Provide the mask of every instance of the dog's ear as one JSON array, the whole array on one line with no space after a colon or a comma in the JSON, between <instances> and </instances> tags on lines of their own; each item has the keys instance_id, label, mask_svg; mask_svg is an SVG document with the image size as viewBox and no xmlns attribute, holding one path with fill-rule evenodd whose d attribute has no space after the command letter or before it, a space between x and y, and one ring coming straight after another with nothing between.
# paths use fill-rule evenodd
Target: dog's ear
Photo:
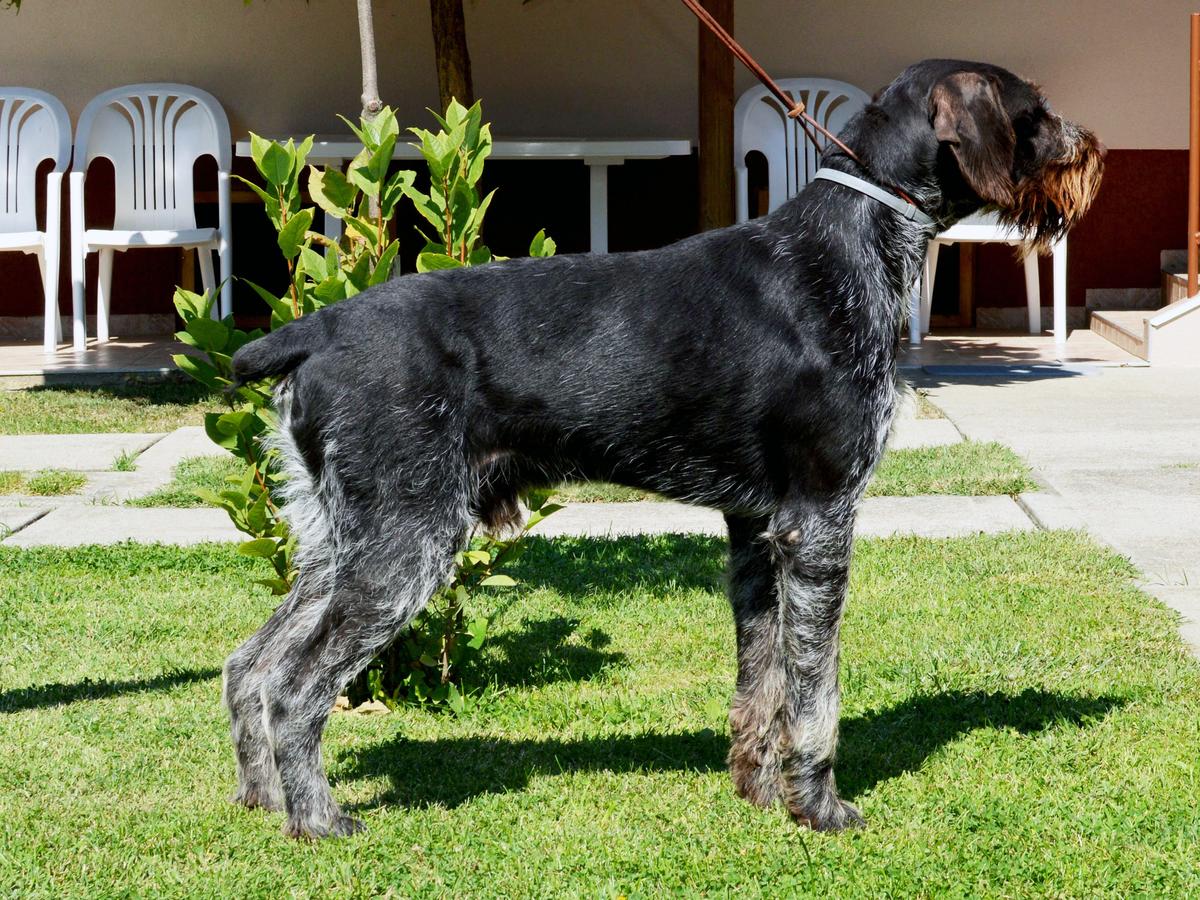
<instances>
[{"instance_id":1,"label":"dog's ear","mask_svg":"<svg viewBox=\"0 0 1200 900\"><path fill-rule=\"evenodd\" d=\"M930 99L930 120L938 140L947 143L956 158L963 177L981 199L1006 207L1013 201L1013 184L1012 175L1016 137L1011 121L1001 101L998 83L994 79L976 72L960 72L944 78L934 86Z\"/></svg>"}]
</instances>

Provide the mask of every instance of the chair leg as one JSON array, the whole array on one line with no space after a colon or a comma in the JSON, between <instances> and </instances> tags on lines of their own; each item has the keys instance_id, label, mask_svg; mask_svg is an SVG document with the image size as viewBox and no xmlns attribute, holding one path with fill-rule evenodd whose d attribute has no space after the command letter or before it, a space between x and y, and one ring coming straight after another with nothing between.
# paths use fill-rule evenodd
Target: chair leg
<instances>
[{"instance_id":1,"label":"chair leg","mask_svg":"<svg viewBox=\"0 0 1200 900\"><path fill-rule=\"evenodd\" d=\"M1057 241L1053 249L1053 327L1055 340L1057 345L1065 344L1067 339L1067 239L1065 235Z\"/></svg>"},{"instance_id":2,"label":"chair leg","mask_svg":"<svg viewBox=\"0 0 1200 900\"><path fill-rule=\"evenodd\" d=\"M932 301L938 261L941 245L935 241L931 241L928 247L925 263L925 273L922 280L921 319L920 327L923 334L930 332L930 324Z\"/></svg>"},{"instance_id":3,"label":"chair leg","mask_svg":"<svg viewBox=\"0 0 1200 900\"><path fill-rule=\"evenodd\" d=\"M924 282L925 276L922 268L922 273L913 286L910 295L909 326L909 342L912 347L921 346L922 338L920 326L921 322L921 301L924 291Z\"/></svg>"},{"instance_id":4,"label":"chair leg","mask_svg":"<svg viewBox=\"0 0 1200 900\"><path fill-rule=\"evenodd\" d=\"M233 289L232 262L232 247L227 245L219 253L221 285L220 316L224 318L232 314Z\"/></svg>"},{"instance_id":5,"label":"chair leg","mask_svg":"<svg viewBox=\"0 0 1200 900\"><path fill-rule=\"evenodd\" d=\"M86 348L86 310L85 275L86 247L80 245L73 239L71 251L72 305L73 327L72 347L74 352L83 352Z\"/></svg>"},{"instance_id":6,"label":"chair leg","mask_svg":"<svg viewBox=\"0 0 1200 900\"><path fill-rule=\"evenodd\" d=\"M96 328L98 343L106 342L110 339L109 328L109 317L111 301L111 280L114 255L115 251L111 247L99 250L99 265L98 270Z\"/></svg>"},{"instance_id":7,"label":"chair leg","mask_svg":"<svg viewBox=\"0 0 1200 900\"><path fill-rule=\"evenodd\" d=\"M1035 252L1029 251L1024 258L1024 269L1028 311L1028 325L1030 334L1039 334L1041 330L1041 299L1038 257Z\"/></svg>"},{"instance_id":8,"label":"chair leg","mask_svg":"<svg viewBox=\"0 0 1200 900\"><path fill-rule=\"evenodd\" d=\"M220 319L219 311L220 301L214 294L216 288L213 261L213 249L199 246L197 253L201 271L202 290L212 303L211 311L213 318Z\"/></svg>"},{"instance_id":9,"label":"chair leg","mask_svg":"<svg viewBox=\"0 0 1200 900\"><path fill-rule=\"evenodd\" d=\"M59 320L57 304L57 272L52 270L49 254L45 248L40 248L35 254L39 266L44 294L44 314L43 345L45 353L52 354L56 352L58 341L61 335L61 325Z\"/></svg>"}]
</instances>

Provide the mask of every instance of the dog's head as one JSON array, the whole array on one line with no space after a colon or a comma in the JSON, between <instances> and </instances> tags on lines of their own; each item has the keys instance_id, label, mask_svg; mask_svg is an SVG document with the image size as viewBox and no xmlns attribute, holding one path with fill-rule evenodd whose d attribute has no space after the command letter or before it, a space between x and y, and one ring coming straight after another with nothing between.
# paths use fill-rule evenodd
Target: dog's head
<instances>
[{"instance_id":1,"label":"dog's head","mask_svg":"<svg viewBox=\"0 0 1200 900\"><path fill-rule=\"evenodd\" d=\"M880 95L877 105L890 118L901 110L888 108L900 104L913 120L905 130L926 148L923 182L931 175L940 198L941 213L954 220L981 208L995 209L1003 221L1018 228L1039 251L1046 252L1055 240L1076 224L1086 212L1099 188L1106 151L1095 135L1053 113L1038 86L994 65L950 60L930 60L913 66Z\"/></svg>"}]
</instances>

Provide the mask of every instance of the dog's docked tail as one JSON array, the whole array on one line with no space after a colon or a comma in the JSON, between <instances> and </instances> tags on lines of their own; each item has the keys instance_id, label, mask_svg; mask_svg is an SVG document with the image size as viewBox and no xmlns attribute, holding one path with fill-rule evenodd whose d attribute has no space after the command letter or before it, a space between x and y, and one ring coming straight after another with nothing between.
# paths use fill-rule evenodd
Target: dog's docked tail
<instances>
[{"instance_id":1,"label":"dog's docked tail","mask_svg":"<svg viewBox=\"0 0 1200 900\"><path fill-rule=\"evenodd\" d=\"M331 317L305 316L245 345L234 354L232 365L236 386L271 377L281 377L289 373L331 340L329 323L320 321Z\"/></svg>"}]
</instances>

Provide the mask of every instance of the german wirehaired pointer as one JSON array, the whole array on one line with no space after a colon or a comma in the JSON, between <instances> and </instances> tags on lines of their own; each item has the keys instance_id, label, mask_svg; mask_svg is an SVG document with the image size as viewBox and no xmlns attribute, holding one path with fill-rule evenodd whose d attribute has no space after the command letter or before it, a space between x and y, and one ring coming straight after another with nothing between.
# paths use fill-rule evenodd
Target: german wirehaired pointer
<instances>
[{"instance_id":1,"label":"german wirehaired pointer","mask_svg":"<svg viewBox=\"0 0 1200 900\"><path fill-rule=\"evenodd\" d=\"M1036 86L994 65L933 59L910 67L849 124L841 136L863 163L830 146L822 163L852 181L817 180L769 216L649 252L529 259L400 278L293 323L240 349L233 361L240 382L286 375L277 393L290 522L299 540L299 573L294 589L265 625L228 658L224 683L238 765L238 802L287 811L286 833L296 836L344 835L362 826L339 810L323 772L319 742L338 691L415 617L452 570L454 555L475 525L498 529L516 520L521 489L568 480L604 479L720 510L727 520L731 549L729 593L736 623L738 674L731 712L730 770L738 793L760 807L781 799L796 821L822 831L859 824L859 812L837 796L833 768L838 726L838 635L846 593L856 506L882 452L893 413L899 328L928 242L935 233L980 208L994 209L1042 251L1085 213L1099 185L1105 150L1091 133L1053 114ZM886 201L864 192L863 180L886 190Z\"/></svg>"}]
</instances>

